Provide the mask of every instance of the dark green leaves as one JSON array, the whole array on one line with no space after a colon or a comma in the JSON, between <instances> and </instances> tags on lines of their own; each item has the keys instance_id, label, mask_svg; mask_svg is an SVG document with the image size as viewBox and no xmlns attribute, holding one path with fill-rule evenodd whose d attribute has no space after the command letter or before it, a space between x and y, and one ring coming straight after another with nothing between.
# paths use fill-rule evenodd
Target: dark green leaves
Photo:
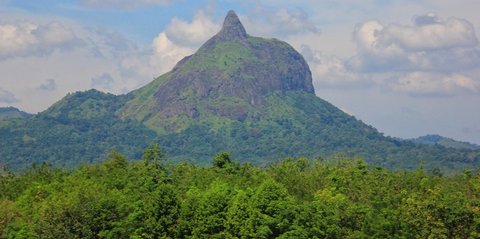
<instances>
[{"instance_id":1,"label":"dark green leaves","mask_svg":"<svg viewBox=\"0 0 480 239\"><path fill-rule=\"evenodd\" d=\"M146 150L145 157L147 161L131 162L117 152L112 152L105 161L96 165L84 165L71 172L53 168L46 164L38 165L21 175L5 174L0 177L0 238L341 238L478 238L480 225L480 176L473 170L467 174L439 176L427 173L421 169L410 172L395 172L367 165L362 160L348 159L340 162L310 161L304 158L284 160L267 168L255 167L249 164L240 165L226 153L216 155L213 167L200 167L184 163L176 165L163 164L159 166L152 162L163 161L159 148L154 145Z\"/></svg>"}]
</instances>

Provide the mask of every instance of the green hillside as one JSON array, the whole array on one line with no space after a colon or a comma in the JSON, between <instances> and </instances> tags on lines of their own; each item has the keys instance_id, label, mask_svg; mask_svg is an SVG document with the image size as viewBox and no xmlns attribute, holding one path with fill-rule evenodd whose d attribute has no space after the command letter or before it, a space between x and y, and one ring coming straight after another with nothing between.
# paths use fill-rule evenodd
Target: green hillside
<instances>
[{"instance_id":1,"label":"green hillside","mask_svg":"<svg viewBox=\"0 0 480 239\"><path fill-rule=\"evenodd\" d=\"M475 168L480 156L480 151L476 150L447 148L439 145L418 145L411 142L385 137L374 128L365 124L325 101L313 95L302 93L291 92L284 95L274 94L268 97L265 108L260 108L253 116L241 121L212 116L186 121L187 128L178 132L160 135L158 142L175 160L192 159L196 162L207 163L215 152L228 151L241 162L253 162L260 165L266 165L279 158L304 156L312 159L318 157L333 157L337 154L341 155L362 157L369 163L393 169L414 169L422 165L428 169L439 168L445 171L459 171L466 167Z\"/></svg>"},{"instance_id":2,"label":"green hillside","mask_svg":"<svg viewBox=\"0 0 480 239\"><path fill-rule=\"evenodd\" d=\"M30 116L31 115L27 113L19 110L19 109L12 107L0 107L0 120L11 119L26 118Z\"/></svg>"},{"instance_id":3,"label":"green hillside","mask_svg":"<svg viewBox=\"0 0 480 239\"><path fill-rule=\"evenodd\" d=\"M445 137L438 135L427 135L412 139L412 142L419 144L434 145L440 145L448 148L461 149L465 149L480 150L480 146L466 142L457 141L453 139Z\"/></svg>"},{"instance_id":4,"label":"green hillside","mask_svg":"<svg viewBox=\"0 0 480 239\"><path fill-rule=\"evenodd\" d=\"M0 134L2 138L0 142L0 159L10 167L14 169L28 168L33 163L39 163L45 161L55 165L72 167L84 162L93 162L104 157L112 150L118 150L133 158L138 158L142 148L146 147L155 138L155 133L142 125L131 121L118 119L114 113L124 103L124 97L107 94L94 90L79 92L68 95L45 111L26 119L17 119L0 122Z\"/></svg>"}]
</instances>

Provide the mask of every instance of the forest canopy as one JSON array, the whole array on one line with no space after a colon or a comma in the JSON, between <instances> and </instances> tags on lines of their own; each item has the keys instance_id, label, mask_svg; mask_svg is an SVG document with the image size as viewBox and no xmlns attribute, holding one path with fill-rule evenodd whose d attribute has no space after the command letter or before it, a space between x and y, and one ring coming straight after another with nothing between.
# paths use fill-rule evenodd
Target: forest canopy
<instances>
[{"instance_id":1,"label":"forest canopy","mask_svg":"<svg viewBox=\"0 0 480 239\"><path fill-rule=\"evenodd\" d=\"M141 161L131 161L121 154L113 151L102 163L90 165L85 164L73 170L55 168L45 164L38 165L20 174L4 172L0 178L0 238L248 238L480 238L480 174L466 170L460 174L444 176L439 170L427 172L421 168L413 171L392 171L376 166L370 166L358 159L347 158L334 162L329 162L319 159L312 161L302 158L282 160L262 168L247 163L240 164L224 152L214 157L211 166L199 166L187 163L169 164L157 145L146 149Z\"/></svg>"}]
</instances>

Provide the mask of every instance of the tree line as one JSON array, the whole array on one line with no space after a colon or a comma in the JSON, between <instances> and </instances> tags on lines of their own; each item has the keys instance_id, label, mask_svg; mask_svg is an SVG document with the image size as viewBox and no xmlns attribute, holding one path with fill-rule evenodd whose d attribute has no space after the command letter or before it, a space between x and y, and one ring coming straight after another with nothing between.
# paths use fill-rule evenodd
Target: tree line
<instances>
[{"instance_id":1,"label":"tree line","mask_svg":"<svg viewBox=\"0 0 480 239\"><path fill-rule=\"evenodd\" d=\"M379 167L368 165L360 159L347 158L330 163L321 159L290 158L272 163L266 167L257 167L248 163L240 164L224 152L215 155L210 166L200 166L188 163L168 164L165 156L156 144L144 151L142 160L132 162L118 152L113 152L101 163L83 165L73 170L57 168L44 164L33 166L26 172L14 174L4 170L0 179L0 238L240 238L480 238L480 174L469 170L453 175L444 175L438 170L427 172L422 168L412 171L392 171Z\"/></svg>"}]
</instances>

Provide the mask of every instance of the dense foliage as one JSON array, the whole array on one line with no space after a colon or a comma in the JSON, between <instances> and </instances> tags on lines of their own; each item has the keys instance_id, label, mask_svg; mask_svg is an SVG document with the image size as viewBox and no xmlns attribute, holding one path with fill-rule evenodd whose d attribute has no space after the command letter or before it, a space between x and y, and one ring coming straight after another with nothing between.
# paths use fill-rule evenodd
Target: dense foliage
<instances>
[{"instance_id":1,"label":"dense foliage","mask_svg":"<svg viewBox=\"0 0 480 239\"><path fill-rule=\"evenodd\" d=\"M22 118L26 118L30 116L28 113L21 111L18 109L14 107L0 107L0 120L9 119Z\"/></svg>"},{"instance_id":2,"label":"dense foliage","mask_svg":"<svg viewBox=\"0 0 480 239\"><path fill-rule=\"evenodd\" d=\"M458 141L438 135L426 135L410 140L413 142L419 144L436 145L440 145L449 148L465 149L469 149L480 150L480 145L470 144L472 143Z\"/></svg>"},{"instance_id":3,"label":"dense foliage","mask_svg":"<svg viewBox=\"0 0 480 239\"><path fill-rule=\"evenodd\" d=\"M139 123L127 120L121 120L114 113L124 102L123 96L117 96L100 92L95 90L89 90L68 95L45 111L25 119L0 120L0 164L6 164L10 168L16 170L24 169L33 163L47 162L57 166L74 167L83 162L94 162L106 157L109 151L118 150L132 158L140 158L142 149L146 147L156 137L155 133Z\"/></svg>"},{"instance_id":4,"label":"dense foliage","mask_svg":"<svg viewBox=\"0 0 480 239\"><path fill-rule=\"evenodd\" d=\"M453 176L443 176L439 170L428 174L422 169L394 172L378 167L372 167L359 160L347 159L332 163L318 159L312 162L302 158L281 161L264 168L236 162L226 153L219 153L212 161L212 166L203 167L182 163L169 166L157 145L146 150L141 161L131 162L119 153L112 153L104 162L94 165L84 165L73 171L52 168L45 164L37 166L24 173L16 175L4 172L0 179L0 238L239 238L480 238L480 175L469 171Z\"/></svg>"}]
</instances>

